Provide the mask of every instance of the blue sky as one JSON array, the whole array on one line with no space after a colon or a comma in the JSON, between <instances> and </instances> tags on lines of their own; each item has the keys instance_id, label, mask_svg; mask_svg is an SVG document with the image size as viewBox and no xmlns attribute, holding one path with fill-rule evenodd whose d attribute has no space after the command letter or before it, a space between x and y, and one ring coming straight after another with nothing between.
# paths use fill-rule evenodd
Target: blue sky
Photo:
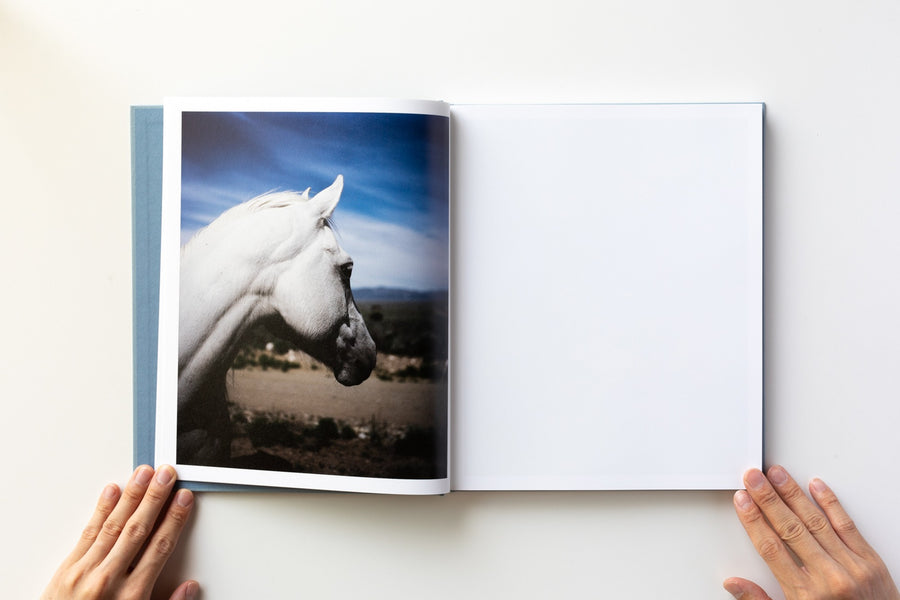
<instances>
[{"instance_id":1,"label":"blue sky","mask_svg":"<svg viewBox=\"0 0 900 600\"><path fill-rule=\"evenodd\" d=\"M339 173L344 176L344 189L333 218L341 245L354 259L353 287L387 286L418 290L448 289L449 192L448 187L448 118L438 116L376 113L184 112L182 120L182 243L231 206L272 190L310 190L311 196L331 184Z\"/></svg>"}]
</instances>

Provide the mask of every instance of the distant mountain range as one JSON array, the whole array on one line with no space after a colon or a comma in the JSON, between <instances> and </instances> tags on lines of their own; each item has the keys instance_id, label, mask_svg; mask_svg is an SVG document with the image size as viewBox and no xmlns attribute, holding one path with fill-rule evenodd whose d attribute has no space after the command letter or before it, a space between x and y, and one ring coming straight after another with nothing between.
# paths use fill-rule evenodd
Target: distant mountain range
<instances>
[{"instance_id":1,"label":"distant mountain range","mask_svg":"<svg viewBox=\"0 0 900 600\"><path fill-rule=\"evenodd\" d=\"M397 302L420 301L447 300L448 294L448 290L420 291L387 287L365 287L361 288L353 288L353 293L354 299L358 302Z\"/></svg>"}]
</instances>

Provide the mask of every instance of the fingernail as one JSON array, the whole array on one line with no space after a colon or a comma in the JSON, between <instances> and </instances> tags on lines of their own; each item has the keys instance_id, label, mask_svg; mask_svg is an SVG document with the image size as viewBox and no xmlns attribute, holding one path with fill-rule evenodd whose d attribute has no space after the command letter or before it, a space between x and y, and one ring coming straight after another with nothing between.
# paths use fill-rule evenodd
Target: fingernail
<instances>
[{"instance_id":1,"label":"fingernail","mask_svg":"<svg viewBox=\"0 0 900 600\"><path fill-rule=\"evenodd\" d=\"M190 600L197 597L199 590L199 583L191 581L187 586L185 590L185 599Z\"/></svg>"},{"instance_id":2,"label":"fingernail","mask_svg":"<svg viewBox=\"0 0 900 600\"><path fill-rule=\"evenodd\" d=\"M156 478L157 482L161 485L167 485L173 479L174 475L174 469L168 465L164 465L158 469Z\"/></svg>"},{"instance_id":3,"label":"fingernail","mask_svg":"<svg viewBox=\"0 0 900 600\"><path fill-rule=\"evenodd\" d=\"M725 583L723 586L734 598L739 599L743 596L743 592L739 586L735 584L731 583Z\"/></svg>"},{"instance_id":4,"label":"fingernail","mask_svg":"<svg viewBox=\"0 0 900 600\"><path fill-rule=\"evenodd\" d=\"M113 484L109 484L102 490L102 496L107 499L111 499L116 497L119 491L118 486Z\"/></svg>"},{"instance_id":5,"label":"fingernail","mask_svg":"<svg viewBox=\"0 0 900 600\"><path fill-rule=\"evenodd\" d=\"M749 488L754 490L759 489L763 487L766 481L765 477L759 470L753 469L747 473L745 480Z\"/></svg>"},{"instance_id":6,"label":"fingernail","mask_svg":"<svg viewBox=\"0 0 900 600\"><path fill-rule=\"evenodd\" d=\"M827 491L828 489L827 485L822 480L818 478L814 478L810 483L810 490L815 493L822 493Z\"/></svg>"},{"instance_id":7,"label":"fingernail","mask_svg":"<svg viewBox=\"0 0 900 600\"><path fill-rule=\"evenodd\" d=\"M750 496L747 492L743 490L739 490L734 497L734 502L737 507L742 510L748 510L752 505L752 500Z\"/></svg>"},{"instance_id":8,"label":"fingernail","mask_svg":"<svg viewBox=\"0 0 900 600\"><path fill-rule=\"evenodd\" d=\"M768 477L769 481L778 486L785 484L788 480L788 474L782 467L778 466L773 466L768 473Z\"/></svg>"},{"instance_id":9,"label":"fingernail","mask_svg":"<svg viewBox=\"0 0 900 600\"><path fill-rule=\"evenodd\" d=\"M189 507L193 502L193 495L191 491L186 489L181 489L176 493L175 500L176 504L182 507Z\"/></svg>"},{"instance_id":10,"label":"fingernail","mask_svg":"<svg viewBox=\"0 0 900 600\"><path fill-rule=\"evenodd\" d=\"M138 484L142 486L149 484L153 474L153 470L150 468L145 466L140 468L135 474L134 481Z\"/></svg>"}]
</instances>

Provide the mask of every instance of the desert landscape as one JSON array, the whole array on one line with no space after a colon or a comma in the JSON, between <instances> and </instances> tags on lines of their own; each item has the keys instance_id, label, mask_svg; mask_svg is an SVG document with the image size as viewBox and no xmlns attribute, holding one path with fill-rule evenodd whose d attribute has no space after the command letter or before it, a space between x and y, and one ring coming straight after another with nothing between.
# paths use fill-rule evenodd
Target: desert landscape
<instances>
[{"instance_id":1,"label":"desert landscape","mask_svg":"<svg viewBox=\"0 0 900 600\"><path fill-rule=\"evenodd\" d=\"M422 315L434 314L417 304L404 303L385 309L382 304L360 306L378 345L392 349L415 346L424 357L378 352L376 366L370 377L360 385L346 387L337 382L329 369L306 354L293 349L280 340L273 340L265 330L256 332L238 356L228 376L227 385L233 436L231 458L234 467L323 474L408 479L428 479L446 477L447 430L447 406L446 357L431 350L434 340L433 322L421 323Z\"/></svg>"}]
</instances>

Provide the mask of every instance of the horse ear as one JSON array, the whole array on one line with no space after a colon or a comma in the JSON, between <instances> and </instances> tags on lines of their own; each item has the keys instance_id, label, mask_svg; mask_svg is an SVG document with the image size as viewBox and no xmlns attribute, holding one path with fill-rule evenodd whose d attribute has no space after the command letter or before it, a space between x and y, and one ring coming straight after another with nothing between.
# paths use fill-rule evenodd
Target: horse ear
<instances>
[{"instance_id":1,"label":"horse ear","mask_svg":"<svg viewBox=\"0 0 900 600\"><path fill-rule=\"evenodd\" d=\"M308 200L309 198L310 187L308 187L300 194L300 198L303 200Z\"/></svg>"},{"instance_id":2,"label":"horse ear","mask_svg":"<svg viewBox=\"0 0 900 600\"><path fill-rule=\"evenodd\" d=\"M314 196L310 201L314 210L318 213L319 217L324 219L330 217L338 202L342 191L343 183L343 179L342 175L338 175L335 181L331 185Z\"/></svg>"}]
</instances>

